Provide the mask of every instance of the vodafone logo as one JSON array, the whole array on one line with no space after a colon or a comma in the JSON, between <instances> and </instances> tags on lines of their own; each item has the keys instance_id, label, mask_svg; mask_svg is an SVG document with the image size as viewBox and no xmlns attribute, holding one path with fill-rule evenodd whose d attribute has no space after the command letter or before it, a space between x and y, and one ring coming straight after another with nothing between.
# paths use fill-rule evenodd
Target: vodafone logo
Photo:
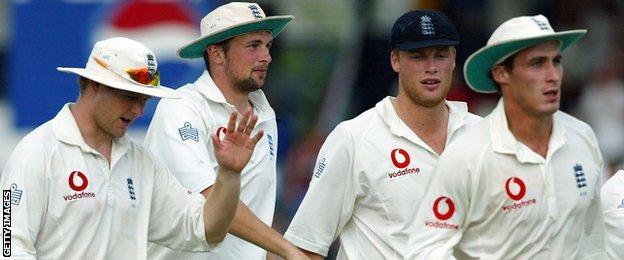
<instances>
[{"instance_id":1,"label":"vodafone logo","mask_svg":"<svg viewBox=\"0 0 624 260\"><path fill-rule=\"evenodd\" d=\"M442 221L447 220L453 216L455 210L455 206L453 202L450 198L443 196L442 197L438 197L435 201L432 208L435 215L437 219L442 220ZM441 206L440 208L442 202L446 205L445 210L441 210Z\"/></svg>"},{"instance_id":2,"label":"vodafone logo","mask_svg":"<svg viewBox=\"0 0 624 260\"><path fill-rule=\"evenodd\" d=\"M525 195L526 193L526 188L525 184L520 178L516 177L512 177L506 180L505 189L507 194L512 200L517 201L521 200Z\"/></svg>"},{"instance_id":3,"label":"vodafone logo","mask_svg":"<svg viewBox=\"0 0 624 260\"><path fill-rule=\"evenodd\" d=\"M406 168L410 163L410 157L408 153L404 150L400 148L397 148L391 151L391 159L394 165L398 168ZM396 155L399 154L400 156Z\"/></svg>"},{"instance_id":4,"label":"vodafone logo","mask_svg":"<svg viewBox=\"0 0 624 260\"><path fill-rule=\"evenodd\" d=\"M224 127L219 127L216 131L216 135L219 140L222 140L222 135L224 135L227 131L228 130Z\"/></svg>"},{"instance_id":5,"label":"vodafone logo","mask_svg":"<svg viewBox=\"0 0 624 260\"><path fill-rule=\"evenodd\" d=\"M88 192L84 191L88 186L89 182L85 174L79 171L72 171L68 178L68 182L69 186L74 192L73 194L63 195L62 194L62 198L66 201L71 201L86 198L91 198L95 197L95 192Z\"/></svg>"},{"instance_id":6,"label":"vodafone logo","mask_svg":"<svg viewBox=\"0 0 624 260\"><path fill-rule=\"evenodd\" d=\"M79 171L72 171L69 176L68 181L68 183L71 189L77 192L78 192L82 191L86 189L88 185L88 180L85 174Z\"/></svg>"},{"instance_id":7,"label":"vodafone logo","mask_svg":"<svg viewBox=\"0 0 624 260\"><path fill-rule=\"evenodd\" d=\"M507 205L502 205L502 210L505 212L510 212L514 210L519 210L537 203L537 200L534 198L529 198L522 201L526 194L526 186L524 182L520 178L516 177L512 177L506 180L505 189L507 194L511 199L515 201L514 203Z\"/></svg>"},{"instance_id":8,"label":"vodafone logo","mask_svg":"<svg viewBox=\"0 0 624 260\"><path fill-rule=\"evenodd\" d=\"M393 165L399 169L397 172L395 168L392 172L388 173L389 179L393 179L401 177L420 173L420 168L416 167L417 168L407 168L411 162L409 154L404 150L400 148L396 148L391 151L391 158Z\"/></svg>"}]
</instances>

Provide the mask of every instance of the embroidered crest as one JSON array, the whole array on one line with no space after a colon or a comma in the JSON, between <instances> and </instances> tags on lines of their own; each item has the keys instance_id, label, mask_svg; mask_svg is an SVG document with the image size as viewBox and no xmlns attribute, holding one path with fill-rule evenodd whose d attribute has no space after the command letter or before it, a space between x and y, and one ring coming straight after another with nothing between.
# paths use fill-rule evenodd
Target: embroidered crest
<instances>
[{"instance_id":1,"label":"embroidered crest","mask_svg":"<svg viewBox=\"0 0 624 260\"><path fill-rule=\"evenodd\" d=\"M197 142L198 142L198 131L197 129L192 127L192 126L189 122L185 122L183 127L179 128L178 130L182 141L185 141L189 139L193 140Z\"/></svg>"},{"instance_id":2,"label":"embroidered crest","mask_svg":"<svg viewBox=\"0 0 624 260\"><path fill-rule=\"evenodd\" d=\"M273 137L271 135L267 134L268 141L269 145L269 150L271 157L274 157L274 146Z\"/></svg>"},{"instance_id":3,"label":"embroidered crest","mask_svg":"<svg viewBox=\"0 0 624 260\"><path fill-rule=\"evenodd\" d=\"M133 181L131 178L127 178L127 184L129 195L131 200L135 200L136 202L136 195L134 190Z\"/></svg>"},{"instance_id":4,"label":"embroidered crest","mask_svg":"<svg viewBox=\"0 0 624 260\"><path fill-rule=\"evenodd\" d=\"M248 6L252 13L252 14L255 19L259 19L263 18L261 14L257 5L251 5L249 6Z\"/></svg>"},{"instance_id":5,"label":"embroidered crest","mask_svg":"<svg viewBox=\"0 0 624 260\"><path fill-rule=\"evenodd\" d=\"M147 64L148 70L150 77L153 77L157 72L156 68L156 64L154 55L150 54L148 54L147 57Z\"/></svg>"},{"instance_id":6,"label":"embroidered crest","mask_svg":"<svg viewBox=\"0 0 624 260\"><path fill-rule=\"evenodd\" d=\"M585 176L582 165L581 165L577 163L574 167L573 167L576 180L577 186L579 189L587 186L587 184Z\"/></svg>"},{"instance_id":7,"label":"embroidered crest","mask_svg":"<svg viewBox=\"0 0 624 260\"><path fill-rule=\"evenodd\" d=\"M547 30L551 29L550 25L547 21L543 21L533 18L531 18L537 25L538 26L540 30Z\"/></svg>"},{"instance_id":8,"label":"embroidered crest","mask_svg":"<svg viewBox=\"0 0 624 260\"><path fill-rule=\"evenodd\" d=\"M421 21L420 23L421 27L421 33L424 35L435 35L434 25L433 25L431 17L430 17L426 15L420 17Z\"/></svg>"}]
</instances>

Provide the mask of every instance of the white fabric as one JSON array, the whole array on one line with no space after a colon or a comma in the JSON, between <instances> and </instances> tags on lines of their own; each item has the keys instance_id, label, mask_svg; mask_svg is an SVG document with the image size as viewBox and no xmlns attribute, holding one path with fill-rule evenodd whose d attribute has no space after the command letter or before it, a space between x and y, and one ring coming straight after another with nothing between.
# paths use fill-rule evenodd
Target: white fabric
<instances>
[{"instance_id":1,"label":"white fabric","mask_svg":"<svg viewBox=\"0 0 624 260\"><path fill-rule=\"evenodd\" d=\"M24 138L15 149L2 175L0 185L3 190L12 190L14 195L11 210L12 259L146 259L148 241L186 250L208 250L212 247L206 243L203 216L204 197L199 194L189 194L163 166L154 161L149 153L126 137L113 140L110 165L104 156L88 146L83 138L67 103L55 118L39 127Z\"/></svg>"},{"instance_id":2,"label":"white fabric","mask_svg":"<svg viewBox=\"0 0 624 260\"><path fill-rule=\"evenodd\" d=\"M164 99L159 102L145 139L145 146L167 165L171 172L186 187L195 192L199 192L213 185L218 167L214 153L210 136L218 131L220 127L226 127L230 114L237 109L228 103L207 72L205 72L194 84L188 84L176 90L182 99ZM258 90L249 94L249 98L259 119L252 133L254 136L261 128L265 134L256 146L249 162L241 174L241 191L240 198L256 216L271 227L274 212L276 195L276 175L277 129L274 112L262 92ZM228 234L223 242L209 253L191 253L171 250L157 245L150 246L149 253L150 259L236 259L265 259L266 251L248 242ZM191 135L196 132L196 138L189 136L183 139L182 132Z\"/></svg>"},{"instance_id":3,"label":"white fabric","mask_svg":"<svg viewBox=\"0 0 624 260\"><path fill-rule=\"evenodd\" d=\"M624 170L620 170L615 174L603 185L601 193L602 202L602 206L606 229L606 244L607 252L611 259L624 259Z\"/></svg>"},{"instance_id":4,"label":"white fabric","mask_svg":"<svg viewBox=\"0 0 624 260\"><path fill-rule=\"evenodd\" d=\"M212 41L202 42L206 39L218 35L227 35L228 31L232 30L228 35L234 36L249 32L250 29L257 30L270 30L275 38L281 29L278 31L266 25L258 25L273 20L288 20L281 23L287 23L295 17L290 15L274 16L267 17L262 9L257 3L241 2L232 2L218 7L206 15L200 22L200 37L185 45L178 49L178 54L185 59L191 50L184 50L198 44L202 44L202 46L194 46L195 50L190 56L201 56L201 54L197 53L197 49L203 49L207 46L216 43ZM184 56L180 54L187 52ZM225 38L220 38L221 40L225 40Z\"/></svg>"},{"instance_id":5,"label":"white fabric","mask_svg":"<svg viewBox=\"0 0 624 260\"><path fill-rule=\"evenodd\" d=\"M406 232L406 227L413 219L439 156L412 131L398 116L391 102L392 98L387 97L372 108L353 119L340 123L328 137L321 149L308 191L285 235L286 238L298 247L326 256L328 249L336 237L340 237L341 246L338 259L402 259L404 246L410 234ZM454 141L464 130L466 125L479 121L479 117L468 113L466 104L462 102L447 102L450 111L447 144Z\"/></svg>"},{"instance_id":6,"label":"white fabric","mask_svg":"<svg viewBox=\"0 0 624 260\"><path fill-rule=\"evenodd\" d=\"M60 72L74 73L110 87L157 97L168 98L178 98L173 89L162 86L159 82L156 86L138 82L134 80L127 74L127 70L132 69L145 69L154 78L158 73L158 64L155 56L152 51L139 42L123 37L116 37L96 42L86 64L85 68L76 68L56 67Z\"/></svg>"},{"instance_id":7,"label":"white fabric","mask_svg":"<svg viewBox=\"0 0 624 260\"><path fill-rule=\"evenodd\" d=\"M493 32L486 45L487 46L492 46L507 42L547 36L556 36L572 32L572 31L555 32L551 26L547 18L540 14L533 16L522 16L513 18L506 21L502 24ZM497 63L502 62L504 58L497 61ZM578 32L583 30L574 30Z\"/></svg>"},{"instance_id":8,"label":"white fabric","mask_svg":"<svg viewBox=\"0 0 624 260\"><path fill-rule=\"evenodd\" d=\"M594 133L588 125L560 111L553 115L554 123L546 158L542 157L515 139L508 128L502 98L498 105L486 119L468 130L465 135L450 146L442 156L412 230L416 235L411 238L408 247L411 252L407 259L446 259L456 257L462 259L571 259L604 257L604 228L600 205L600 188L603 163ZM449 212L450 205L454 205L454 213Z\"/></svg>"}]
</instances>

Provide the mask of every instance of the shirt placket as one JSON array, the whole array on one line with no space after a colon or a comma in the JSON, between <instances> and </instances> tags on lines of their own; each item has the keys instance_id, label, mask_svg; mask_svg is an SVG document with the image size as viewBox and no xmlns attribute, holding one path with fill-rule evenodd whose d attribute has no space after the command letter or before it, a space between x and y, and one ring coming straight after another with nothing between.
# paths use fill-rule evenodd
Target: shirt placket
<instances>
[{"instance_id":1,"label":"shirt placket","mask_svg":"<svg viewBox=\"0 0 624 260\"><path fill-rule=\"evenodd\" d=\"M553 173L553 169L551 163L550 165L550 160L547 160L541 167L543 175L546 181L546 196L548 208L548 212L549 218L550 216L554 222L558 214L558 210L556 192Z\"/></svg>"},{"instance_id":2,"label":"shirt placket","mask_svg":"<svg viewBox=\"0 0 624 260\"><path fill-rule=\"evenodd\" d=\"M98 160L101 172L105 173L106 175L106 192L107 190L106 197L106 204L110 207L114 206L115 202L114 196L115 192L114 186L111 177L112 179L112 168L111 168L109 163L108 162L102 155L98 154Z\"/></svg>"}]
</instances>

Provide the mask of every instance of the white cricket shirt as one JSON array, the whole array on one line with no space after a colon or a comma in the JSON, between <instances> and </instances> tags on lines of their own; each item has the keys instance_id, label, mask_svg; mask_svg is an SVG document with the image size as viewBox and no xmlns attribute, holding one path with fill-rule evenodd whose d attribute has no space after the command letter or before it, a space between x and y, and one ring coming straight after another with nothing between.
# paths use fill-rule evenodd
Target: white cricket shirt
<instances>
[{"instance_id":1,"label":"white cricket shirt","mask_svg":"<svg viewBox=\"0 0 624 260\"><path fill-rule=\"evenodd\" d=\"M284 237L299 247L326 256L328 248L339 235L341 244L337 259L402 259L404 246L410 234L406 232L406 226L413 220L439 156L426 144L399 118L391 102L393 98L387 97L372 108L353 119L340 123L327 138L319 153L309 188ZM468 113L466 104L462 102L446 102L450 112L449 116L447 144L454 141L464 130L466 125L481 119L477 116Z\"/></svg>"},{"instance_id":2,"label":"white cricket shirt","mask_svg":"<svg viewBox=\"0 0 624 260\"><path fill-rule=\"evenodd\" d=\"M603 185L601 193L602 207L606 229L606 244L607 252L612 259L624 259L624 170L620 170L615 174Z\"/></svg>"},{"instance_id":3,"label":"white cricket shirt","mask_svg":"<svg viewBox=\"0 0 624 260\"><path fill-rule=\"evenodd\" d=\"M430 186L414 224L413 231L416 235L411 238L408 247L412 252L407 259L450 259L452 253L459 259L574 259L604 256L604 228L600 205L600 188L603 163L594 133L588 125L560 111L553 115L554 121L546 158L542 157L514 138L508 127L502 98L498 105L487 118L470 129L459 139L454 142L441 157Z\"/></svg>"},{"instance_id":4,"label":"white cricket shirt","mask_svg":"<svg viewBox=\"0 0 624 260\"><path fill-rule=\"evenodd\" d=\"M110 165L105 157L86 144L67 103L54 118L31 132L17 145L2 175L0 184L10 198L10 207L11 259L146 259L148 241L186 250L208 250L212 247L206 243L203 216L204 197L199 194L189 194L163 166L152 159L148 152L125 136L113 141Z\"/></svg>"},{"instance_id":5,"label":"white cricket shirt","mask_svg":"<svg viewBox=\"0 0 624 260\"><path fill-rule=\"evenodd\" d=\"M158 105L146 136L144 145L152 151L158 159L164 162L172 173L185 187L194 192L200 192L214 184L218 167L210 137L214 133L221 135L227 124L231 113L237 111L235 107L227 103L222 93L214 83L208 72L204 72L194 83L186 85L176 90L182 99L161 99ZM262 91L258 90L249 94L249 99L254 108L254 112L258 117L258 121L252 133L253 136L262 128L264 135L255 148L249 162L241 173L241 187L240 200L261 220L268 226L272 225L276 196L276 175L277 127L274 113ZM157 245L151 245L148 253L150 259L243 259L258 260L266 258L266 250L227 233L225 240L208 253L195 253L176 251Z\"/></svg>"}]
</instances>

